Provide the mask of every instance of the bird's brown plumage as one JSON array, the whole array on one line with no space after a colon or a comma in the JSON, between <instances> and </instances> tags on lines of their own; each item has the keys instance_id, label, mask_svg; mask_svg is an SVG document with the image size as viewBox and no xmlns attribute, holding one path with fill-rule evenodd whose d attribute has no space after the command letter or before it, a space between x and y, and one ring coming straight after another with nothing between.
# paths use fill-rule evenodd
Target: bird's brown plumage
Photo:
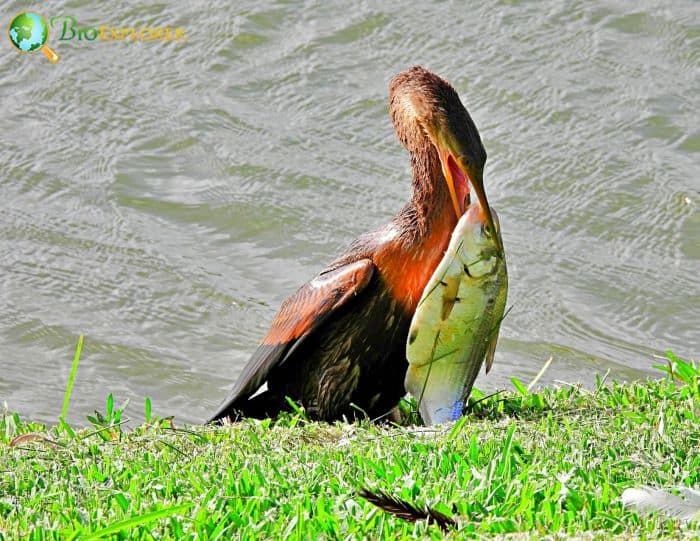
<instances>
[{"instance_id":1,"label":"bird's brown plumage","mask_svg":"<svg viewBox=\"0 0 700 541\"><path fill-rule=\"evenodd\" d=\"M411 201L383 228L361 236L352 243L347 251L285 301L272 322L270 330L243 370L229 397L211 419L273 416L287 408L286 396L301 403L311 418L331 420L365 414L373 418L384 415L396 405L405 392L403 383L406 370L405 346L410 320L426 283L443 256L459 214L466 206L459 198L470 193L465 181L480 184L486 156L477 129L453 88L444 80L422 67L415 66L395 76L390 83L390 113L398 138L409 152L413 172ZM253 396L264 382L267 389Z\"/></svg>"}]
</instances>

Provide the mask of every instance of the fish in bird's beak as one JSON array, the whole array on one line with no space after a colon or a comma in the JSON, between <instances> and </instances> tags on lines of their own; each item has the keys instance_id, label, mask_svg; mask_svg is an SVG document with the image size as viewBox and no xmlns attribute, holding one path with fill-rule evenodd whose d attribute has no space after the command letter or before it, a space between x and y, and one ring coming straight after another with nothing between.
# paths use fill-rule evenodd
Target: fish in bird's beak
<instances>
[{"instance_id":1,"label":"fish in bird's beak","mask_svg":"<svg viewBox=\"0 0 700 541\"><path fill-rule=\"evenodd\" d=\"M498 228L492 237L487 234L483 219L484 214L478 203L472 203L466 210L456 225L444 256L426 285L411 322L407 341L406 354L409 365L404 381L406 389L416 399L423 421L429 425L455 420L460 417L480 367L485 363L487 374L492 365L501 322L505 313L508 280L504 253L499 252L494 236L501 238ZM498 227L498 219L494 212L495 223Z\"/></svg>"},{"instance_id":2,"label":"fish in bird's beak","mask_svg":"<svg viewBox=\"0 0 700 541\"><path fill-rule=\"evenodd\" d=\"M499 236L495 234L496 230L490 207L487 200L483 184L483 170L470 166L468 161L457 154L437 147L443 172L458 221L466 210L470 203L470 192L474 192L479 203L481 221L486 227L486 231L493 236L499 250L503 249Z\"/></svg>"}]
</instances>

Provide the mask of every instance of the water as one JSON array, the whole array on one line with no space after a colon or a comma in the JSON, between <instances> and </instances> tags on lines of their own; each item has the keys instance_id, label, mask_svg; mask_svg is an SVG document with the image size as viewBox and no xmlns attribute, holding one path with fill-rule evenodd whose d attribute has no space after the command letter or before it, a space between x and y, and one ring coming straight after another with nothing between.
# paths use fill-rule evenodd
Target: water
<instances>
[{"instance_id":1,"label":"water","mask_svg":"<svg viewBox=\"0 0 700 541\"><path fill-rule=\"evenodd\" d=\"M550 355L555 360L542 381L593 382L595 373L628 380L653 375L654 356L669 348L682 356L698 358L700 310L700 3L678 1L661 8L654 2L456 3L386 3L386 7L325 1L313 4L241 2L222 10L197 1L134 7L125 2L100 3L79 0L43 4L44 16L74 15L82 26L184 26L187 43L115 43L60 41L54 29L49 43L62 59L53 66L41 55L18 55L7 40L0 48L0 269L0 400L27 417L50 422L57 419L77 336L87 335L68 418L79 423L112 392L117 402L131 398L130 417L138 419L144 395L152 397L155 413L199 423L218 404L264 333L279 303L358 235L387 221L409 196L408 157L394 136L387 110L387 84L392 74L419 62L452 81L479 127L489 156L485 176L488 194L501 219L510 272L512 310L504 323L493 372L475 383L484 390L507 386L511 375L529 382ZM25 6L12 1L1 11L5 24Z\"/></svg>"}]
</instances>

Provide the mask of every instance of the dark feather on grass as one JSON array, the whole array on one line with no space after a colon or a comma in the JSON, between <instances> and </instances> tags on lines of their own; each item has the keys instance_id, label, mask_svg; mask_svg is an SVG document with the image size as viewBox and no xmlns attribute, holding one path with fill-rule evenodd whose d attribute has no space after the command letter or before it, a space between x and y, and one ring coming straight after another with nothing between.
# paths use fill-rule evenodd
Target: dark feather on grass
<instances>
[{"instance_id":1,"label":"dark feather on grass","mask_svg":"<svg viewBox=\"0 0 700 541\"><path fill-rule=\"evenodd\" d=\"M400 518L410 522L415 522L421 520L425 520L430 524L436 523L445 533L450 528L458 527L456 521L452 518L442 513L427 506L422 509L416 505L379 490L371 491L363 487L358 494L359 496L383 510Z\"/></svg>"}]
</instances>

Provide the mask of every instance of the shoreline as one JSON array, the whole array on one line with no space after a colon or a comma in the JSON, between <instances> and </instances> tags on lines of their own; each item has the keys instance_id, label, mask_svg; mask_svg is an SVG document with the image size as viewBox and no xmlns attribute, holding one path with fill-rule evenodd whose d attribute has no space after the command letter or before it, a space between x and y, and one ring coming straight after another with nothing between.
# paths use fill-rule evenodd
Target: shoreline
<instances>
[{"instance_id":1,"label":"shoreline","mask_svg":"<svg viewBox=\"0 0 700 541\"><path fill-rule=\"evenodd\" d=\"M565 538L674 538L699 535L697 522L686 524L654 514L641 516L621 504L620 495L626 488L643 486L664 487L700 487L700 372L695 364L672 360L675 371L662 379L623 384L598 380L593 392L576 385L532 392L514 379L514 389L482 400L476 389L470 413L455 423L432 427L376 425L368 422L325 424L305 421L302 412L273 421L245 421L223 427L174 425L171 419L153 416L149 402L144 411L149 422L130 430L124 426L126 417L108 401L104 412L91 418L92 427L76 430L62 422L52 427L24 422L18 414L5 412L0 419L0 539L90 539L119 535L134 539L177 539L195 535L201 539L256 538L419 538L443 539L441 528L422 520L412 523L386 513L358 495L362 489L384 492L421 508L427 506L452 518L458 526L447 531L448 538L491 538L510 534L519 539Z\"/></svg>"}]
</instances>

